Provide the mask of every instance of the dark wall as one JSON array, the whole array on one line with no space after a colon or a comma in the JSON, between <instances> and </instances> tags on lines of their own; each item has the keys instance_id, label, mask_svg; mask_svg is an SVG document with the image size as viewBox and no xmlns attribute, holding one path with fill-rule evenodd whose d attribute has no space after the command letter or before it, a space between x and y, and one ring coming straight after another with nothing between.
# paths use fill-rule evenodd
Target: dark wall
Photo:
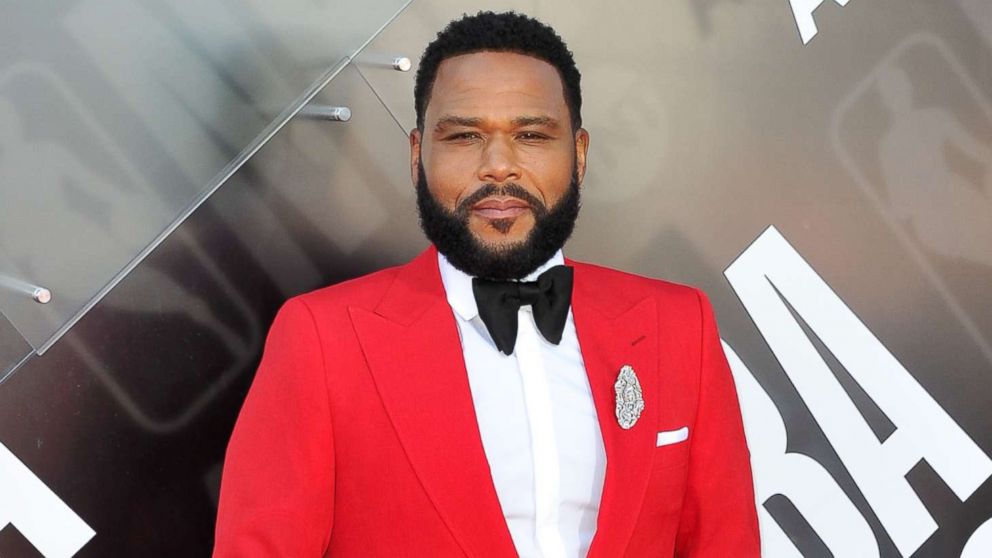
<instances>
[{"instance_id":1,"label":"dark wall","mask_svg":"<svg viewBox=\"0 0 992 558\"><path fill-rule=\"evenodd\" d=\"M565 250L570 257L700 286L713 300L741 400L752 457L765 556L979 557L992 555L992 410L992 63L992 9L985 0L914 1L685 0L629 3L519 2L485 6L517 8L552 23L570 44L583 75L584 121L592 139L579 228ZM207 118L187 141L231 143L231 176L157 245L41 356L29 352L45 328L26 330L23 302L0 322L0 353L7 368L28 355L0 387L0 556L208 556L225 445L254 371L269 323L282 301L292 295L405 261L427 245L417 226L407 162L407 131L413 124L411 74L382 66L393 55L416 57L438 28L470 7L461 2L420 2L408 6L349 64L290 55L279 33L251 44L269 60L311 60L299 67L340 69L324 88L318 71L290 84L286 105L306 101L307 84L320 91L311 103L350 107L348 123L291 118L286 126L238 143L238 126L218 127ZM123 111L106 128L130 127L129 145L142 143L144 164L181 165L145 121L151 116ZM206 47L193 52L220 79L266 81L262 63L230 76ZM76 31L34 30L80 40L85 3L51 16ZM104 155L89 155L78 130L59 139L64 148L95 164ZM66 195L63 210L100 216L99 203ZM62 241L60 247L85 264L88 249L103 266L98 246ZM22 86L15 98L23 115L39 112ZM221 100L217 110L233 119L242 105ZM25 145L49 132L28 126ZM252 118L279 123L278 108ZM10 237L0 237L3 254L13 253ZM172 176L140 165L139 174ZM0 152L0 171L15 166ZM0 188L25 188L8 180Z\"/></svg>"}]
</instances>

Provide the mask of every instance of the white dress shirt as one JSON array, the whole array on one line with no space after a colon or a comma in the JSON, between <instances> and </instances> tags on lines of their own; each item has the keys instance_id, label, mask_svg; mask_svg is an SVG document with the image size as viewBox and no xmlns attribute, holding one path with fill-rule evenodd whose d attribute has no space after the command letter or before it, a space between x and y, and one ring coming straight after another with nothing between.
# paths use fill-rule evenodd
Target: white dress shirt
<instances>
[{"instance_id":1,"label":"white dress shirt","mask_svg":"<svg viewBox=\"0 0 992 558\"><path fill-rule=\"evenodd\" d=\"M439 268L448 301L456 319L482 441L501 508L518 554L524 558L568 558L585 557L595 532L606 464L606 457L597 416L570 309L560 345L550 344L537 330L530 305L523 306L518 313L518 331L514 354L507 356L498 350L478 312L472 286L472 277L455 268L439 253ZM552 258L523 280L531 281L548 268L565 263L560 249Z\"/></svg>"}]
</instances>

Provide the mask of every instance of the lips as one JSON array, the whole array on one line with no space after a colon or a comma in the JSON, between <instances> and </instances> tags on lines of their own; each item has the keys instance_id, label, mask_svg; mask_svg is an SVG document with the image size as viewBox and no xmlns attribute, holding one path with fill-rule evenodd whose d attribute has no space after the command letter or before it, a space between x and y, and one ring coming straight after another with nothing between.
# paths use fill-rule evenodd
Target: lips
<instances>
[{"instance_id":1,"label":"lips","mask_svg":"<svg viewBox=\"0 0 992 558\"><path fill-rule=\"evenodd\" d=\"M488 198L472 206L472 212L479 216L489 219L504 219L518 216L530 209L530 205L526 202L517 198Z\"/></svg>"}]
</instances>

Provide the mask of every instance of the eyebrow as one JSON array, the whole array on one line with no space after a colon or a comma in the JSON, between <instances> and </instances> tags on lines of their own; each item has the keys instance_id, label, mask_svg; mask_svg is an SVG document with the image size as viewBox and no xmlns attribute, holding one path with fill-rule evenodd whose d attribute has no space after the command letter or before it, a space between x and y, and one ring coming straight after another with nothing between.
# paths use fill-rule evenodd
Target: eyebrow
<instances>
[{"instance_id":1,"label":"eyebrow","mask_svg":"<svg viewBox=\"0 0 992 558\"><path fill-rule=\"evenodd\" d=\"M452 115L447 115L440 118L435 125L435 131L440 131L450 126L463 127L479 127L482 122L482 118L456 116Z\"/></svg>"},{"instance_id":2,"label":"eyebrow","mask_svg":"<svg viewBox=\"0 0 992 558\"><path fill-rule=\"evenodd\" d=\"M435 125L434 130L441 131L450 126L459 127L481 127L483 120L477 117L465 117L453 115L447 115L440 118ZM522 116L514 118L512 122L514 127L537 126L544 126L550 128L558 128L560 125L557 119L544 115L540 116Z\"/></svg>"},{"instance_id":3,"label":"eyebrow","mask_svg":"<svg viewBox=\"0 0 992 558\"><path fill-rule=\"evenodd\" d=\"M531 126L543 126L551 128L559 128L559 121L549 116L522 116L514 119L513 122L514 126L520 127Z\"/></svg>"}]
</instances>

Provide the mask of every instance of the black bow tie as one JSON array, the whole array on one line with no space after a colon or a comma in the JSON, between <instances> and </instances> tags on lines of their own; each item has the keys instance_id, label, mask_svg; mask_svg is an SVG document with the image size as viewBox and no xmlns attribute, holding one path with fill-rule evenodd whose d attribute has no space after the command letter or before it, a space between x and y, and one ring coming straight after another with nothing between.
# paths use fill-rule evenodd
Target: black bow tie
<instances>
[{"instance_id":1,"label":"black bow tie","mask_svg":"<svg viewBox=\"0 0 992 558\"><path fill-rule=\"evenodd\" d=\"M557 345L561 340L569 309L573 283L573 269L562 264L548 269L531 282L497 281L473 277L473 290L480 316L500 351L507 355L513 354L518 328L517 318L520 307L528 304L532 306L536 326L546 340Z\"/></svg>"}]
</instances>

